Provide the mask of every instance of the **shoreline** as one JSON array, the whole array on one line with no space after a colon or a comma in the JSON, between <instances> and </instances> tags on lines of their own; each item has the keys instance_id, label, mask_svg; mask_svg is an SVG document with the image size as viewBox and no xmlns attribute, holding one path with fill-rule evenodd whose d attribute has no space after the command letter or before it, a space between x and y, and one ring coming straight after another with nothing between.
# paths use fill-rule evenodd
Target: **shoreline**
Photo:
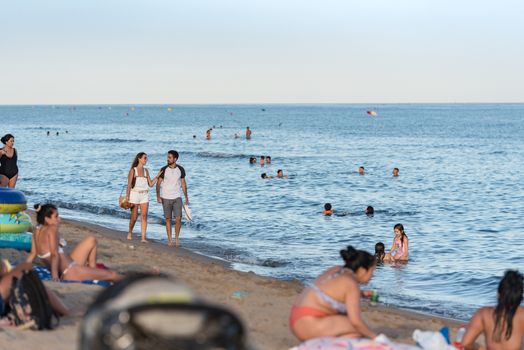
<instances>
[{"instance_id":1,"label":"shoreline","mask_svg":"<svg viewBox=\"0 0 524 350\"><path fill-rule=\"evenodd\" d=\"M288 328L288 318L291 307L304 285L299 280L287 281L235 270L227 262L195 253L183 248L174 248L151 240L149 244L140 244L139 240L127 241L126 233L94 224L63 218L60 230L60 235L68 241L66 251L87 235L95 235L98 240L98 260L119 271L149 271L155 267L181 281L206 300L229 308L241 318L247 330L248 338L256 349L288 349L299 344ZM415 329L438 331L442 326L449 326L452 337L463 322L404 309L383 305L370 306L368 301L362 301L363 317L377 333L384 333L392 340L413 344L411 337ZM35 332L21 331L11 328L0 329L0 349L20 349L33 348L42 343L57 350L74 348L74 344L78 344L78 331L81 318L65 318L57 329L49 332ZM60 296L69 307L85 309L102 289L98 286L70 283L60 283L45 281L46 285ZM23 260L27 253L9 249L0 249L1 256L15 262ZM241 299L231 297L235 292L241 292ZM30 215L34 218L34 211Z\"/></svg>"}]
</instances>

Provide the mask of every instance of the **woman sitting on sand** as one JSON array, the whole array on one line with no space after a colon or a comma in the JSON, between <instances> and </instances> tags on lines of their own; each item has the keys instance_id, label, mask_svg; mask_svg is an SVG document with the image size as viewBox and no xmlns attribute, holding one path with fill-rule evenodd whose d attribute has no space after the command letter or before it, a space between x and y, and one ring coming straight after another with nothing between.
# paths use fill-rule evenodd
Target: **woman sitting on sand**
<instances>
[{"instance_id":1,"label":"woman sitting on sand","mask_svg":"<svg viewBox=\"0 0 524 350\"><path fill-rule=\"evenodd\" d=\"M290 327L295 336L302 341L318 337L339 336L375 338L376 334L366 325L361 316L360 301L361 296L370 297L372 293L370 291L361 293L359 285L367 283L372 278L375 268L375 257L367 252L355 249L349 245L346 250L341 250L340 254L345 262L344 266L334 266L323 273L301 293L292 308L289 320Z\"/></svg>"},{"instance_id":2,"label":"woman sitting on sand","mask_svg":"<svg viewBox=\"0 0 524 350\"><path fill-rule=\"evenodd\" d=\"M57 207L51 204L37 205L35 207L37 214L37 221L40 226L33 234L31 251L26 261L32 263L37 256L50 268L53 281L66 280L101 280L116 281L122 278L117 272L110 270L96 268L96 240L90 237L86 238L77 245L70 255L66 254L59 245L60 239L58 231L60 220Z\"/></svg>"},{"instance_id":3,"label":"woman sitting on sand","mask_svg":"<svg viewBox=\"0 0 524 350\"><path fill-rule=\"evenodd\" d=\"M500 349L509 350L515 350L524 349L524 308L520 307L523 297L523 275L517 271L509 270L505 274L498 286L498 303L496 307L484 307L478 310L472 318L467 328L467 331L462 339L462 343L465 349L484 349L479 347L473 343L482 332L486 340L487 350L496 350Z\"/></svg>"}]
</instances>

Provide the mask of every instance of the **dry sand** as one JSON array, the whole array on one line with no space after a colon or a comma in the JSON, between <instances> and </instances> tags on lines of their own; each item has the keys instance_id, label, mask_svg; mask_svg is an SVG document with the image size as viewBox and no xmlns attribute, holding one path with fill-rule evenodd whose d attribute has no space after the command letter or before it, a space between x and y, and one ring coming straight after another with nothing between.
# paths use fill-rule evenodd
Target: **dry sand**
<instances>
[{"instance_id":1,"label":"dry sand","mask_svg":"<svg viewBox=\"0 0 524 350\"><path fill-rule=\"evenodd\" d=\"M181 248L170 248L159 243L140 244L138 238L131 242L125 240L126 234L97 226L63 219L60 230L61 236L68 241L68 248L72 247L86 235L95 235L98 239L98 260L119 271L149 271L155 267L178 278L207 300L230 308L237 312L245 323L249 332L249 338L257 349L287 349L299 343L288 329L288 314L294 300L304 287L299 281L282 281L249 273L234 271L226 263L198 255ZM373 307L364 302L364 317L372 328L394 340L413 344L411 336L414 329L437 330L446 325L451 327L453 335L460 324L456 321L380 306ZM78 329L82 318L63 318L59 327L52 331L39 332L35 331L21 331L11 328L0 329L0 349L57 349L76 349L78 342ZM92 285L45 282L47 286L56 292L69 307L85 309L102 288ZM13 262L23 261L27 253L6 249L0 249L1 257L7 257ZM246 294L241 300L230 297L237 290Z\"/></svg>"}]
</instances>

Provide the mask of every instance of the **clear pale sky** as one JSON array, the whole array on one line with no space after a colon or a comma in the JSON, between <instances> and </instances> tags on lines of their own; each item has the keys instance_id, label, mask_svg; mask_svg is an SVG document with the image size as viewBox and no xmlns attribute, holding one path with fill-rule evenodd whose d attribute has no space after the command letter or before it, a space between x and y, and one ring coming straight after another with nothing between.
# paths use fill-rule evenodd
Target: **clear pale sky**
<instances>
[{"instance_id":1,"label":"clear pale sky","mask_svg":"<svg viewBox=\"0 0 524 350\"><path fill-rule=\"evenodd\" d=\"M358 0L188 0L144 1L122 0L0 0L0 104L175 103L265 103L446 102L524 102L524 2L520 0Z\"/></svg>"}]
</instances>

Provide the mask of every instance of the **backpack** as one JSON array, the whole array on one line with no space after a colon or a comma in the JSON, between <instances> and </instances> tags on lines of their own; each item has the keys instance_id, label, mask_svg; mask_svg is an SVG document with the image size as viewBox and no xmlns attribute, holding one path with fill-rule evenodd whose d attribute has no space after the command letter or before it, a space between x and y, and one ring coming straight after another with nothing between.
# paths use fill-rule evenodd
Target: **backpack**
<instances>
[{"instance_id":1,"label":"backpack","mask_svg":"<svg viewBox=\"0 0 524 350\"><path fill-rule=\"evenodd\" d=\"M13 278L8 306L8 315L12 320L16 326L37 330L52 329L58 325L58 317L51 308L48 296L44 286L36 273L32 270L24 272L20 278ZM53 316L56 321L53 325Z\"/></svg>"}]
</instances>

